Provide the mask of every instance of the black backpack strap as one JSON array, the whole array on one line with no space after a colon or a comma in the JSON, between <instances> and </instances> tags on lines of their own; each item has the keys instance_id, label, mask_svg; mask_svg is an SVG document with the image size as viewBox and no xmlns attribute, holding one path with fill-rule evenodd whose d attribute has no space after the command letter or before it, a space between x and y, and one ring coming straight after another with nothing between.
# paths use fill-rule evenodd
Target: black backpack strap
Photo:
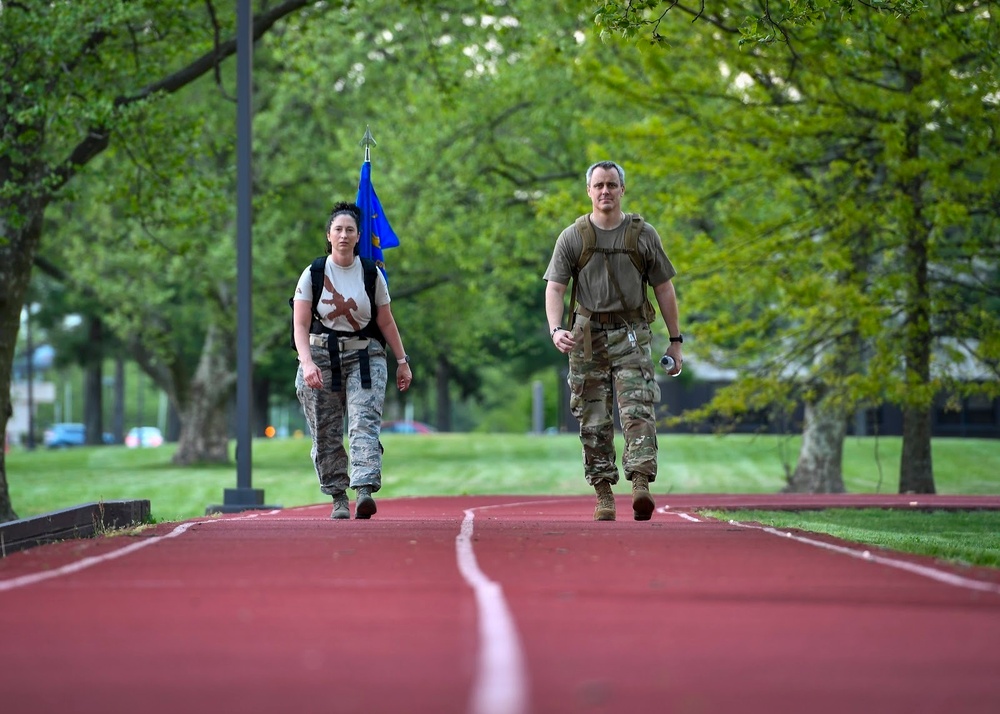
<instances>
[{"instance_id":1,"label":"black backpack strap","mask_svg":"<svg viewBox=\"0 0 1000 714\"><path fill-rule=\"evenodd\" d=\"M318 310L318 305L321 295L323 287L323 279L327 257L322 256L314 259L310 265L310 271L312 290L312 294L310 328L310 333L315 333L322 332L322 326L319 319ZM296 348L294 338L294 324L290 336L290 346L294 351ZM290 308L294 310L294 303L295 299L293 295L288 302Z\"/></svg>"},{"instance_id":2,"label":"black backpack strap","mask_svg":"<svg viewBox=\"0 0 1000 714\"><path fill-rule=\"evenodd\" d=\"M361 332L362 336L377 339L384 345L384 341L376 324L377 306L375 300L375 294L378 268L376 261L361 257L365 289L370 305L371 317L368 323ZM370 357L367 349L359 353L359 366L362 388L371 390Z\"/></svg>"},{"instance_id":3,"label":"black backpack strap","mask_svg":"<svg viewBox=\"0 0 1000 714\"><path fill-rule=\"evenodd\" d=\"M314 321L318 321L318 306L323 287L323 281L327 256L322 256L314 259L310 266L310 270L312 282L312 316Z\"/></svg>"},{"instance_id":4,"label":"black backpack strap","mask_svg":"<svg viewBox=\"0 0 1000 714\"><path fill-rule=\"evenodd\" d=\"M376 303L376 290L378 271L379 269L376 261L361 257L362 263L365 289L368 297L371 309L371 318L366 326L361 330L361 334L366 337L377 340L385 348L386 342L377 323L377 319L378 307Z\"/></svg>"}]
</instances>

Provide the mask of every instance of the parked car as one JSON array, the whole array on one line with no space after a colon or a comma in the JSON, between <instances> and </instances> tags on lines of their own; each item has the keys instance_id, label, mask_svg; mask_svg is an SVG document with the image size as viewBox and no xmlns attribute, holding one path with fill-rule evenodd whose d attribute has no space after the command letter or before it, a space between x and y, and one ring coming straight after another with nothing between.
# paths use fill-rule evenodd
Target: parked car
<instances>
[{"instance_id":1,"label":"parked car","mask_svg":"<svg viewBox=\"0 0 1000 714\"><path fill-rule=\"evenodd\" d=\"M76 446L83 446L86 442L86 434L85 425L81 423L56 423L44 431L43 438L44 445L49 448L66 448Z\"/></svg>"},{"instance_id":2,"label":"parked car","mask_svg":"<svg viewBox=\"0 0 1000 714\"><path fill-rule=\"evenodd\" d=\"M436 432L435 428L427 424L421 422L400 420L401 421L387 421L382 423L381 432L384 433L419 434L426 434Z\"/></svg>"},{"instance_id":3,"label":"parked car","mask_svg":"<svg viewBox=\"0 0 1000 714\"><path fill-rule=\"evenodd\" d=\"M55 423L43 433L43 443L49 448L65 448L73 446L86 446L86 432L85 425L81 423ZM102 433L102 444L109 445L114 443L114 436L109 433Z\"/></svg>"},{"instance_id":4,"label":"parked car","mask_svg":"<svg viewBox=\"0 0 1000 714\"><path fill-rule=\"evenodd\" d=\"M164 441L162 434L159 428L150 426L136 427L131 429L126 436L125 443L128 448L151 447L158 447L162 445Z\"/></svg>"}]
</instances>

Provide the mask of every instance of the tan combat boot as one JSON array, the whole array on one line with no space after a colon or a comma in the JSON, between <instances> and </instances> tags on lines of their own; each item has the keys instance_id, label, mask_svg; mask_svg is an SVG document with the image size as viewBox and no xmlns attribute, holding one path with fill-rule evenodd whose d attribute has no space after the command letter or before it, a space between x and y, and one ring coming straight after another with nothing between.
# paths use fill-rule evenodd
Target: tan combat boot
<instances>
[{"instance_id":1,"label":"tan combat boot","mask_svg":"<svg viewBox=\"0 0 1000 714\"><path fill-rule=\"evenodd\" d=\"M632 503L634 514L634 520L641 521L650 520L655 507L655 503L649 491L649 486L648 475L633 474L631 481L633 494Z\"/></svg>"},{"instance_id":2,"label":"tan combat boot","mask_svg":"<svg viewBox=\"0 0 1000 714\"><path fill-rule=\"evenodd\" d=\"M614 496L611 485L608 481L599 481L594 487L597 494L597 504L594 515L594 520L601 521L614 521L616 517L615 503Z\"/></svg>"}]
</instances>

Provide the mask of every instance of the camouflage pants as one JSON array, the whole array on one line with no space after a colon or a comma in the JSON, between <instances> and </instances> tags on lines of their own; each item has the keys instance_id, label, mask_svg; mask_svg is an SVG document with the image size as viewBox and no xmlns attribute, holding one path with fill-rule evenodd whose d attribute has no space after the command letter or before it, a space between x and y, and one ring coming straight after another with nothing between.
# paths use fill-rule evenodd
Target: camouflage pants
<instances>
[{"instance_id":1,"label":"camouflage pants","mask_svg":"<svg viewBox=\"0 0 1000 714\"><path fill-rule=\"evenodd\" d=\"M569 354L569 382L571 411L580 424L580 437L583 449L584 474L589 485L604 480L614 485L619 479L616 458L613 399L616 394L625 445L622 464L626 479L631 480L633 474L645 474L652 483L657 474L657 446L655 406L660 401L660 389L655 380L651 352L651 333L648 325L643 323L635 328L636 346L631 345L626 328L592 330L592 359L586 361L582 343Z\"/></svg>"},{"instance_id":2,"label":"camouflage pants","mask_svg":"<svg viewBox=\"0 0 1000 714\"><path fill-rule=\"evenodd\" d=\"M329 355L326 346L311 346L311 357L323 374L324 386L321 390L304 385L301 365L295 377L296 392L312 436L312 459L322 492L332 496L343 494L348 487L371 486L374 493L381 487L381 450L379 439L387 378L386 352L374 339L369 345L371 389L362 388L358 350L341 353L341 389L335 392L330 389L332 378ZM350 449L349 458L344 443L344 428L345 414L347 418L347 437Z\"/></svg>"}]
</instances>

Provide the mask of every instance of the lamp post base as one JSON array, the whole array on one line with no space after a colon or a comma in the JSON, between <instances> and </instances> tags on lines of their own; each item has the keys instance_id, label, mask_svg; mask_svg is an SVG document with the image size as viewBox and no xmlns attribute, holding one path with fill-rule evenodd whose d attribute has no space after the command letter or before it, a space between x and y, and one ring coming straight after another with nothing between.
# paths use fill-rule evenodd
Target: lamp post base
<instances>
[{"instance_id":1,"label":"lamp post base","mask_svg":"<svg viewBox=\"0 0 1000 714\"><path fill-rule=\"evenodd\" d=\"M206 516L218 513L236 513L251 510L269 510L280 509L281 505L264 505L264 493L263 489L245 488L226 488L224 492L223 504L209 505L206 509Z\"/></svg>"}]
</instances>

